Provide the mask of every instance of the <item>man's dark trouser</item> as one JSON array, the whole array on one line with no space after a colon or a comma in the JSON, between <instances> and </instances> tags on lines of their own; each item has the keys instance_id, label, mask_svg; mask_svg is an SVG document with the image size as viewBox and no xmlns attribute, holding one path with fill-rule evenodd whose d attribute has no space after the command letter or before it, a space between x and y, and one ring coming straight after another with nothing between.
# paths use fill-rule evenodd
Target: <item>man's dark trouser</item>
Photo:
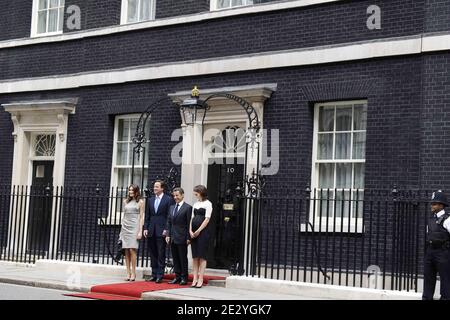
<instances>
[{"instance_id":1,"label":"man's dark trouser","mask_svg":"<svg viewBox=\"0 0 450 320\"><path fill-rule=\"evenodd\" d=\"M450 250L447 248L436 248L428 247L426 252L424 266L424 287L422 299L425 300L433 300L434 293L436 284L437 273L439 274L440 280L440 288L441 300L450 300Z\"/></svg>"},{"instance_id":2,"label":"man's dark trouser","mask_svg":"<svg viewBox=\"0 0 450 320\"><path fill-rule=\"evenodd\" d=\"M166 257L165 253L166 243L163 237L156 237L152 236L154 237L149 237L149 246L152 272L152 276L158 278L163 278L164 274L165 264L165 257Z\"/></svg>"},{"instance_id":3,"label":"man's dark trouser","mask_svg":"<svg viewBox=\"0 0 450 320\"><path fill-rule=\"evenodd\" d=\"M174 270L176 277L176 279L183 279L187 281L188 279L188 267L187 248L187 244L178 244L172 243L171 246L172 255L174 264Z\"/></svg>"}]
</instances>

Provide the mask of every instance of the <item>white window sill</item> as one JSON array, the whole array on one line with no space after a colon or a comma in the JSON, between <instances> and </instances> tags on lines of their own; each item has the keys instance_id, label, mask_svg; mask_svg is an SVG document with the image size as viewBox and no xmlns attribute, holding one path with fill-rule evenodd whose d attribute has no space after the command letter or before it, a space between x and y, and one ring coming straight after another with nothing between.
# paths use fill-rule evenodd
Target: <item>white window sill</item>
<instances>
[{"instance_id":1,"label":"white window sill","mask_svg":"<svg viewBox=\"0 0 450 320\"><path fill-rule=\"evenodd\" d=\"M150 22L155 21L155 18L150 19L146 20L145 20L134 22L121 21L120 24L121 25L123 26L130 25L128 26L137 25Z\"/></svg>"},{"instance_id":2,"label":"white window sill","mask_svg":"<svg viewBox=\"0 0 450 320\"><path fill-rule=\"evenodd\" d=\"M229 7L223 8L211 8L210 11L213 12L223 11L230 10L234 10L238 9L251 7L255 5L256 4L251 4L247 5L242 5Z\"/></svg>"},{"instance_id":3,"label":"white window sill","mask_svg":"<svg viewBox=\"0 0 450 320\"><path fill-rule=\"evenodd\" d=\"M33 33L31 34L31 38L35 38L48 37L58 35L62 35L63 33L63 31L58 31L56 32L41 33L37 34L39 33Z\"/></svg>"},{"instance_id":4,"label":"white window sill","mask_svg":"<svg viewBox=\"0 0 450 320\"><path fill-rule=\"evenodd\" d=\"M300 229L299 232L306 233L306 232L311 233L314 231L316 233L339 233L364 234L364 229L363 222L358 221L358 224L343 224L343 225L336 223L337 224L329 223L330 224L322 223L323 224L315 223L314 225L308 224L308 225L304 223L300 225Z\"/></svg>"}]
</instances>

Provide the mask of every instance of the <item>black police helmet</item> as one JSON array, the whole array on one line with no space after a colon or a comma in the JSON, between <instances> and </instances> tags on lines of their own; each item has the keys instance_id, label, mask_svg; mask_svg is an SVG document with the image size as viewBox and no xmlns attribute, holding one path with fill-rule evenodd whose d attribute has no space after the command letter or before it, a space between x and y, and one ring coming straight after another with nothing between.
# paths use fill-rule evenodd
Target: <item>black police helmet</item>
<instances>
[{"instance_id":1,"label":"black police helmet","mask_svg":"<svg viewBox=\"0 0 450 320\"><path fill-rule=\"evenodd\" d=\"M448 207L449 206L446 195L440 190L433 192L431 201L429 202L432 203L439 203L444 205L444 207Z\"/></svg>"}]
</instances>

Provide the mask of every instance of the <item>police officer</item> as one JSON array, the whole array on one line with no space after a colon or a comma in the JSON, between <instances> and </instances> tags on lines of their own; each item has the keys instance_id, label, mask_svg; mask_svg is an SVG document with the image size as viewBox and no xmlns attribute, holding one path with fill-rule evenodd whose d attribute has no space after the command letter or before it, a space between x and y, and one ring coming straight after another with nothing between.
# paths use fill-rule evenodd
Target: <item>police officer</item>
<instances>
[{"instance_id":1,"label":"police officer","mask_svg":"<svg viewBox=\"0 0 450 320\"><path fill-rule=\"evenodd\" d=\"M450 218L450 213L444 209L449 206L446 195L440 190L433 193L431 201L431 210L433 214L428 220L427 235L427 245L424 266L424 287L422 300L433 300L436 282L436 276L439 272L440 282L440 286L441 300L450 300Z\"/></svg>"}]
</instances>

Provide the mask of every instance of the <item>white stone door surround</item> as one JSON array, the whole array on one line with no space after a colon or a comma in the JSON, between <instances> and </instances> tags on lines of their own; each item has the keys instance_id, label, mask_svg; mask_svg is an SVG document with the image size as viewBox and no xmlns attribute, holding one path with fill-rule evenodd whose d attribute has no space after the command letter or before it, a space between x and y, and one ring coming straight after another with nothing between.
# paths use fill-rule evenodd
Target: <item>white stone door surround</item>
<instances>
[{"instance_id":1,"label":"white stone door surround","mask_svg":"<svg viewBox=\"0 0 450 320\"><path fill-rule=\"evenodd\" d=\"M181 185L185 191L185 200L189 203L194 203L192 192L194 186L201 184L206 185L208 173L208 158L205 154L205 148L210 141L212 136L219 134L222 130L228 126L237 126L246 130L249 125L248 116L244 109L234 101L228 99L224 97L219 97L208 100L208 104L211 108L206 115L203 128L200 123L192 126L181 123L183 131L183 150L181 180ZM277 88L276 84L271 83L269 84L260 84L244 86L213 88L203 89L199 87L201 99L206 99L209 95L219 93L230 93L243 98L251 104L255 109L258 115L262 131L263 127L263 111L265 102ZM191 90L168 94L174 103L179 104L185 99L190 97ZM255 167L256 161L256 156L247 160L247 172L251 172L251 169Z\"/></svg>"},{"instance_id":2,"label":"white stone door surround","mask_svg":"<svg viewBox=\"0 0 450 320\"><path fill-rule=\"evenodd\" d=\"M53 181L53 186L64 187L64 180L66 153L67 130L69 117L70 113L74 115L77 99L72 98L67 99L28 101L23 101L7 103L2 105L5 111L11 114L11 119L14 126L14 130L12 134L14 138L14 146L13 163L11 184L14 186L27 186L31 185L33 168L34 152L33 138L38 134L52 134L56 135L55 151L53 156L46 160L54 160ZM21 211L11 205L10 212L10 226L9 235L13 232L18 232L15 223L23 220L24 234L27 235L28 217L29 209L27 203ZM59 225L57 212L59 211L54 202L51 223L52 228L51 232L50 243L54 243L53 236L58 234L58 230L53 230L53 227ZM20 241L17 235L13 237L8 236L8 239L16 239L18 243L8 243L8 250L16 253L20 242L22 246L26 246L26 241Z\"/></svg>"}]
</instances>

